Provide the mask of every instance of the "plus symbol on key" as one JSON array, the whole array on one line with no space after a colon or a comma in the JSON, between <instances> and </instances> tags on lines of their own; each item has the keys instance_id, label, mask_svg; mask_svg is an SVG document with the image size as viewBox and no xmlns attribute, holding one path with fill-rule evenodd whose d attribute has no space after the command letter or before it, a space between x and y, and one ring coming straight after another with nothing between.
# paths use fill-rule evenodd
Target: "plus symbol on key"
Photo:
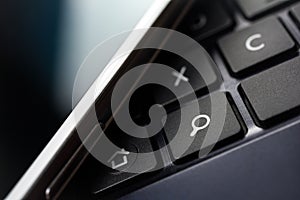
<instances>
[{"instance_id":1,"label":"plus symbol on key","mask_svg":"<svg viewBox=\"0 0 300 200\"><path fill-rule=\"evenodd\" d=\"M176 80L174 84L175 87L178 87L181 81L189 82L187 81L189 81L188 77L184 76L185 70L186 72L186 67L182 67L180 71L181 72L175 71L171 74L176 77Z\"/></svg>"}]
</instances>

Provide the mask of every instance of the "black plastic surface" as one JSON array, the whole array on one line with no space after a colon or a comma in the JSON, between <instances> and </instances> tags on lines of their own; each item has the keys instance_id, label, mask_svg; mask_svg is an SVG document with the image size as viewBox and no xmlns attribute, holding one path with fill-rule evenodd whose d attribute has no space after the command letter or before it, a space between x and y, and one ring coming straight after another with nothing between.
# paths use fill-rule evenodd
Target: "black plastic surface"
<instances>
[{"instance_id":1,"label":"black plastic surface","mask_svg":"<svg viewBox=\"0 0 300 200\"><path fill-rule=\"evenodd\" d=\"M290 2L293 0L236 0L243 12L246 17L249 18L257 17L257 16L269 11L272 9L281 5L288 2Z\"/></svg>"},{"instance_id":2,"label":"black plastic surface","mask_svg":"<svg viewBox=\"0 0 300 200\"><path fill-rule=\"evenodd\" d=\"M284 119L284 115L291 117L298 113L297 110L300 106L300 70L299 66L300 62L300 56L294 59L279 65L254 76L246 80L241 83L241 87L244 93L246 94L248 103L248 107L252 108L254 112L253 114L257 119L258 123L264 125L271 125L276 121L281 121Z\"/></svg>"},{"instance_id":3,"label":"black plastic surface","mask_svg":"<svg viewBox=\"0 0 300 200\"><path fill-rule=\"evenodd\" d=\"M300 161L299 157L300 151L300 123L288 129L282 131L278 130L275 134L268 135L261 139L256 139L250 142L190 168L139 190L122 198L123 200L138 199L211 199L251 200L256 199L273 200L277 200L287 199L292 200L300 199Z\"/></svg>"},{"instance_id":4,"label":"black plastic surface","mask_svg":"<svg viewBox=\"0 0 300 200\"><path fill-rule=\"evenodd\" d=\"M250 70L254 67L258 68L257 65L267 60L285 52L296 46L292 39L279 21L275 18L268 18L257 23L247 28L240 31L234 32L224 37L219 40L219 45L223 54L227 61L231 69L235 73L242 73L243 71Z\"/></svg>"}]
</instances>

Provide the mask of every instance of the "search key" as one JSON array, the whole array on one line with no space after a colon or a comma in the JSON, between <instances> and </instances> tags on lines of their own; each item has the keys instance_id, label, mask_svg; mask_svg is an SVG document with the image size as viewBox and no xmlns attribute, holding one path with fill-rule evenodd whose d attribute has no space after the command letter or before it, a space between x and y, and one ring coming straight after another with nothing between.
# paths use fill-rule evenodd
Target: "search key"
<instances>
[{"instance_id":1,"label":"search key","mask_svg":"<svg viewBox=\"0 0 300 200\"><path fill-rule=\"evenodd\" d=\"M198 104L200 111L198 115L193 115L189 116L187 120L183 121L189 122L183 132L178 132L179 125L181 121L181 117L180 110L174 111L168 115L166 121L164 129L166 136L169 150L170 150L173 161L186 157L193 157L194 154L197 158L197 152L207 147L211 147L217 143L227 140L238 138L243 136L244 131L243 127L243 122L239 121L237 117L237 114L233 111L232 106L224 93L214 93L210 97L206 97L197 101L191 103L180 109L189 109L196 106L194 104ZM226 108L225 121L223 118L223 123L217 112L212 116L211 101L212 97L217 104L220 99L220 104L214 105L216 106L214 110L218 110L222 109L221 103L222 99L226 99ZM205 143L204 140L209 140L208 136L209 137L215 137L215 139L211 139L214 143ZM180 137L179 142L170 142L176 137ZM192 141L188 147L183 147L183 145L188 144L184 141ZM182 154L181 149L188 149ZM221 129L217 128L221 125L219 124L223 125ZM216 131L220 129L220 132Z\"/></svg>"}]
</instances>

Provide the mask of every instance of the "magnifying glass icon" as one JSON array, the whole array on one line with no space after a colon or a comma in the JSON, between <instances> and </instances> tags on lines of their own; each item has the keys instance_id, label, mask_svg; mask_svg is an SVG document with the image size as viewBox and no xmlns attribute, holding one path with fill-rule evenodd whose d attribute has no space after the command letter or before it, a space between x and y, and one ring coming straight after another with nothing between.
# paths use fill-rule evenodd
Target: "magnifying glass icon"
<instances>
[{"instance_id":1,"label":"magnifying glass icon","mask_svg":"<svg viewBox=\"0 0 300 200\"><path fill-rule=\"evenodd\" d=\"M191 133L190 134L191 137L194 137L198 132L199 131L204 129L208 127L210 123L210 117L208 115L202 114L200 115L196 115L198 116L194 117L191 123L191 125L193 129ZM201 120L199 119L203 119L205 120L205 124L204 124L201 126L197 126L196 123L197 120Z\"/></svg>"}]
</instances>

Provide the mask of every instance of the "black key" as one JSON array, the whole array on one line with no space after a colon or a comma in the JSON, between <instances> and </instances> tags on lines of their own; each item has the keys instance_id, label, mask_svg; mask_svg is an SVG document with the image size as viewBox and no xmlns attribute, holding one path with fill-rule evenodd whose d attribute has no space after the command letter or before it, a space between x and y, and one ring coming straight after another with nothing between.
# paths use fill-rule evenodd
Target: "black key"
<instances>
[{"instance_id":1,"label":"black key","mask_svg":"<svg viewBox=\"0 0 300 200\"><path fill-rule=\"evenodd\" d=\"M137 138L130 135L122 131L115 121L112 121L105 133L111 143L112 143L118 147L116 150L109 152L111 148L106 147L108 142L101 138L96 145L93 150L94 152L98 152L104 156L104 151L107 157L104 161L106 161L107 167L100 163L97 166L102 165L101 169L96 167L95 170L99 169L97 172L94 172L95 177L95 181L92 188L93 192L99 192L104 190L110 187L121 183L136 176L141 173L146 172L156 167L158 162L155 154L149 154L146 158L143 153L150 153L154 151L152 143L157 135L149 138Z\"/></svg>"},{"instance_id":2,"label":"black key","mask_svg":"<svg viewBox=\"0 0 300 200\"><path fill-rule=\"evenodd\" d=\"M157 163L154 157L145 159L143 159L141 155L137 154L137 156L132 156L132 152L137 153L140 151L143 151L143 145L149 145L144 143L132 143L128 144L124 147L124 151L120 151L112 154L110 162L110 167L117 167L117 170L127 170L131 167L135 167L138 165L142 165L143 170L136 173L123 172L117 171L106 166L105 166L98 161L92 158L92 162L87 164L90 171L88 174L93 175L93 179L89 179L91 185L90 192L94 193L98 193L108 189L114 186L116 186L134 178L143 172L147 172L155 167ZM126 157L126 160L123 159ZM140 168L140 166L137 167Z\"/></svg>"},{"instance_id":3,"label":"black key","mask_svg":"<svg viewBox=\"0 0 300 200\"><path fill-rule=\"evenodd\" d=\"M281 121L286 117L290 117L299 112L300 100L300 56L294 59L279 65L261 73L242 82L241 87L244 94L245 94L248 105L254 116L256 121L259 125L266 126L270 126L274 122Z\"/></svg>"},{"instance_id":4,"label":"black key","mask_svg":"<svg viewBox=\"0 0 300 200\"><path fill-rule=\"evenodd\" d=\"M229 66L234 73L243 73L246 71L252 71L258 69L260 69L264 66L257 66L259 64L264 64L263 62L271 58L287 52L295 47L295 43L284 28L282 24L275 18L269 18L259 22L252 26L243 30L233 33L224 37L219 41L219 45L223 54L227 61ZM256 66L258 67L254 68Z\"/></svg>"},{"instance_id":5,"label":"black key","mask_svg":"<svg viewBox=\"0 0 300 200\"><path fill-rule=\"evenodd\" d=\"M159 155L152 153L154 151L153 146L158 134L149 138L138 138L129 135L132 131L124 132L116 125L116 122L112 119L108 125L101 124L101 127L105 129L104 135L100 129L100 123L96 123L89 133L87 127L91 125L94 120L90 117L88 117L83 120L84 127L78 126L76 131L85 131L88 135L84 141L83 141L85 145L82 144L76 151L48 186L45 193L47 199L53 199L60 191L66 182L80 166L84 160L83 170L82 168L79 173L81 177L80 181L72 183L74 187L84 188L88 190L88 193L103 191L114 186L120 185L122 183L135 177L139 174L153 169L158 166L158 161ZM85 161L85 157L90 157L88 162ZM146 158L143 153L148 153ZM91 149L88 152L85 148ZM97 158L90 158L94 156ZM90 152L93 155L89 155Z\"/></svg>"},{"instance_id":6,"label":"black key","mask_svg":"<svg viewBox=\"0 0 300 200\"><path fill-rule=\"evenodd\" d=\"M149 139L133 138L125 135L116 128L115 125L106 132L107 135L114 135L108 139L120 148L116 151L111 151L111 148L107 148L107 142L102 136L93 149L93 152L97 152L107 158L101 162L89 154L87 158L66 189L69 197L77 194L76 189L80 188L80 194L89 195L92 193L98 193L104 191L113 187L118 188L119 186L143 173L155 168L157 165L156 155L147 155L147 158L141 153L151 152L153 151L151 143ZM57 186L55 180L47 187L50 192ZM51 193L46 195L52 199L55 194Z\"/></svg>"},{"instance_id":7,"label":"black key","mask_svg":"<svg viewBox=\"0 0 300 200\"><path fill-rule=\"evenodd\" d=\"M163 78L165 78L165 82L168 86L168 88L163 88L159 86L154 86L153 89L153 95L152 95L155 99L155 103L165 105L169 103L173 102L179 98L185 97L192 93L197 92L207 92L207 87L211 88L216 85L221 78L217 72L216 66L210 57L208 53L204 53L200 55L197 55L198 61L198 66L192 66L190 63L183 59L185 57L180 57L171 53L167 52L162 52L156 62L161 63L175 69L171 72ZM197 72L197 68L202 67L207 70L205 70L205 74L199 74L200 68ZM177 98L172 91L176 91L179 95ZM207 82L206 84L203 78L205 75ZM188 88L189 84L192 88L192 91ZM190 54L191 49L186 54ZM152 69L148 69L150 74Z\"/></svg>"},{"instance_id":8,"label":"black key","mask_svg":"<svg viewBox=\"0 0 300 200\"><path fill-rule=\"evenodd\" d=\"M247 18L252 18L260 15L274 8L289 2L294 1L292 0L236 0L238 4Z\"/></svg>"},{"instance_id":9,"label":"black key","mask_svg":"<svg viewBox=\"0 0 300 200\"><path fill-rule=\"evenodd\" d=\"M296 22L299 27L300 25L300 4L296 4L298 5L293 6L291 10L291 13Z\"/></svg>"},{"instance_id":10,"label":"black key","mask_svg":"<svg viewBox=\"0 0 300 200\"><path fill-rule=\"evenodd\" d=\"M177 159L182 158L207 147L213 144L217 141L219 142L232 137L237 136L241 136L243 130L227 99L225 94L221 93L216 93L212 94L217 103L215 109L218 110L224 109L221 103L224 100L226 106L226 110L224 126L220 128L220 131L218 131L221 121L220 121L222 117L218 116L214 118L211 118L211 103L210 98L207 97L196 102L190 103L182 109L187 109L191 110L190 115L187 120L189 124L185 127L188 127L182 132L178 132L178 129L180 122L182 116L179 110L172 113L168 115L166 123L164 128L168 142L172 141L173 139L177 142L169 143L169 146L172 153L173 159ZM203 142L207 132L210 128L213 134L208 137L215 137L219 134L220 137L208 143L204 144ZM200 113L192 113L194 109L192 108L199 102ZM197 127L203 127L203 129L196 132L192 132L196 129L193 129L193 123ZM191 141L192 141L191 145L186 148L181 145L186 145L186 141ZM178 134L179 138L175 140L175 135ZM183 154L182 149L188 149ZM210 121L206 118L207 116L210 120ZM201 113L202 117L199 117Z\"/></svg>"},{"instance_id":11,"label":"black key","mask_svg":"<svg viewBox=\"0 0 300 200\"><path fill-rule=\"evenodd\" d=\"M189 35L199 41L215 35L231 27L233 23L232 20L224 8L221 1L198 1L196 4L187 16L185 20L183 20L183 26L181 31Z\"/></svg>"}]
</instances>

